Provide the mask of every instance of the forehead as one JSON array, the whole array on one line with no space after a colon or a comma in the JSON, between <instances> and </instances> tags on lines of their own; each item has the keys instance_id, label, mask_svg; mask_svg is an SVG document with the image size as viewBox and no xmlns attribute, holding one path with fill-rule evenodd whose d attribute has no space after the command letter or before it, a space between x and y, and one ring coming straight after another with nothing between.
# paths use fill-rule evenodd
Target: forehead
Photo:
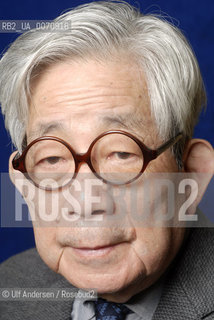
<instances>
[{"instance_id":1,"label":"forehead","mask_svg":"<svg viewBox=\"0 0 214 320\"><path fill-rule=\"evenodd\" d=\"M63 129L63 127L74 130L80 126L86 125L85 130L92 125L94 129L99 124L102 126L126 127L126 125L130 127L151 125L151 119L148 92L145 77L143 73L136 64L121 58L120 60L100 62L94 60L61 62L51 66L32 82L31 93L32 91L27 134L35 137L47 132L51 129Z\"/></svg>"}]
</instances>

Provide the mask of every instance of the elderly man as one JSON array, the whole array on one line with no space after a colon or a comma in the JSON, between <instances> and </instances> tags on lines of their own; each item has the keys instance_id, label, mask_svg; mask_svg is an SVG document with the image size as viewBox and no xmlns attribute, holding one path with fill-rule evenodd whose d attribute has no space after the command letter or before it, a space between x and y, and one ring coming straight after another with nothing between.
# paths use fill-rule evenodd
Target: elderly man
<instances>
[{"instance_id":1,"label":"elderly man","mask_svg":"<svg viewBox=\"0 0 214 320\"><path fill-rule=\"evenodd\" d=\"M155 221L154 215L166 206L165 199L159 199L158 205L154 205L156 193L148 199L144 196L143 203L150 203L150 218L142 223L136 216L141 213L139 203L146 186L146 179L150 174L151 194L154 178L162 174L171 178L178 174L203 173L203 183L199 183L197 195L189 206L189 213L193 214L212 176L214 168L213 148L207 141L191 138L193 129L205 100L204 88L197 62L186 40L179 30L164 20L152 15L143 15L126 3L94 2L67 12L55 20L55 30L32 30L19 37L11 46L2 58L0 66L0 99L6 124L17 151L12 154L10 160L10 177L25 199L32 217L37 250L33 249L16 256L3 263L0 269L1 288L72 288L77 291L95 289L99 299L82 298L36 301L2 301L0 305L1 319L104 319L148 319L214 319L214 287L213 274L214 238L212 229L187 229L182 225L174 223L175 217L170 217L170 223ZM137 207L131 200L133 193L136 197ZM125 194L122 200L118 194L122 190ZM33 200L29 195L33 189L34 195ZM56 198L59 205L53 206ZM142 208L142 217L147 209ZM175 203L180 203L177 195ZM48 221L48 215L54 219ZM88 187L89 181L93 192Z\"/></svg>"}]
</instances>

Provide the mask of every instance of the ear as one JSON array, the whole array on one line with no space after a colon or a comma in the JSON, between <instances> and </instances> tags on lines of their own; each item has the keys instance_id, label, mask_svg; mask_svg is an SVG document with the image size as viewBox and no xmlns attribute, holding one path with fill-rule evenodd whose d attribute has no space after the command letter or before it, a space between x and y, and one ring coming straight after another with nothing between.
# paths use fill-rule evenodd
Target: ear
<instances>
[{"instance_id":1,"label":"ear","mask_svg":"<svg viewBox=\"0 0 214 320\"><path fill-rule=\"evenodd\" d=\"M25 199L26 197L27 192L26 189L28 188L29 182L25 177L24 174L19 171L14 169L12 163L13 158L14 158L17 153L17 150L10 155L9 162L9 174L11 182L12 182L22 195Z\"/></svg>"},{"instance_id":2,"label":"ear","mask_svg":"<svg viewBox=\"0 0 214 320\"><path fill-rule=\"evenodd\" d=\"M214 150L212 146L208 141L200 139L193 139L188 142L188 143L185 149L183 160L185 172L193 172L210 173L211 177L211 179L214 173Z\"/></svg>"},{"instance_id":3,"label":"ear","mask_svg":"<svg viewBox=\"0 0 214 320\"><path fill-rule=\"evenodd\" d=\"M18 171L14 169L12 163L13 158L14 158L17 153L17 151L13 152L10 156L9 161L9 173L10 179L15 186L15 173Z\"/></svg>"},{"instance_id":4,"label":"ear","mask_svg":"<svg viewBox=\"0 0 214 320\"><path fill-rule=\"evenodd\" d=\"M193 139L188 142L185 150L183 160L184 166L184 170L186 173L190 173L190 177L192 177L196 180L198 187L198 194L196 199L191 209L191 213L195 212L197 206L201 200L209 184L209 183L213 176L214 172L214 150L212 146L208 141L200 139Z\"/></svg>"}]
</instances>

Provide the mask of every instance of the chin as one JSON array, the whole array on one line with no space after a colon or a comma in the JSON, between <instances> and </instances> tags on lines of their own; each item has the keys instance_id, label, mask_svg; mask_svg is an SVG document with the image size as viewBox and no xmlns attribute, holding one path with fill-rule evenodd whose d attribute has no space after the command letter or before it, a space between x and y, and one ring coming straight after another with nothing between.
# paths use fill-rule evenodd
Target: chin
<instances>
[{"instance_id":1,"label":"chin","mask_svg":"<svg viewBox=\"0 0 214 320\"><path fill-rule=\"evenodd\" d=\"M125 302L135 294L142 290L146 276L141 274L140 276L136 274L131 274L131 270L124 272L120 272L123 270L112 270L112 273L97 272L95 271L91 272L89 270L85 272L79 268L79 272L74 272L77 271L73 269L73 272L71 272L72 268L69 268L70 273L66 267L66 270L60 270L60 272L70 283L76 287L81 289L90 290L94 289L97 293L97 294L105 299L116 302Z\"/></svg>"},{"instance_id":2,"label":"chin","mask_svg":"<svg viewBox=\"0 0 214 320\"><path fill-rule=\"evenodd\" d=\"M123 250L121 254L120 251L115 253L114 250L108 251L93 252L89 254L87 252L79 252L73 254L74 250L67 248L64 252L60 260L58 272L68 280L73 285L78 288L87 289L95 289L99 294L117 293L125 290L131 287L138 287L139 283L142 283L146 277L146 271L145 267L142 267L142 263L138 259L134 259L132 252L125 255Z\"/></svg>"},{"instance_id":3,"label":"chin","mask_svg":"<svg viewBox=\"0 0 214 320\"><path fill-rule=\"evenodd\" d=\"M79 288L86 289L96 289L97 293L102 293L115 292L124 288L127 284L125 280L122 276L123 275L118 276L118 274L110 274L112 273L104 274L106 273L100 274L93 273L87 272L89 273L81 272L77 273L69 272L62 272L62 270L59 272L73 285Z\"/></svg>"}]
</instances>

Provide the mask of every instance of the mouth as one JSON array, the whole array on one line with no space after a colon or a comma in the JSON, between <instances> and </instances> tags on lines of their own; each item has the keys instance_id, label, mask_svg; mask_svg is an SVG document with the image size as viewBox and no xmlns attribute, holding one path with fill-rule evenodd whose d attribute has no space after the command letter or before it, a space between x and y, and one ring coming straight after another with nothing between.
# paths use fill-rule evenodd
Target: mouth
<instances>
[{"instance_id":1,"label":"mouth","mask_svg":"<svg viewBox=\"0 0 214 320\"><path fill-rule=\"evenodd\" d=\"M111 252L117 249L125 243L115 243L117 244L112 244L100 246L86 247L84 247L72 248L74 253L79 256L86 257L103 257L107 255Z\"/></svg>"}]
</instances>

